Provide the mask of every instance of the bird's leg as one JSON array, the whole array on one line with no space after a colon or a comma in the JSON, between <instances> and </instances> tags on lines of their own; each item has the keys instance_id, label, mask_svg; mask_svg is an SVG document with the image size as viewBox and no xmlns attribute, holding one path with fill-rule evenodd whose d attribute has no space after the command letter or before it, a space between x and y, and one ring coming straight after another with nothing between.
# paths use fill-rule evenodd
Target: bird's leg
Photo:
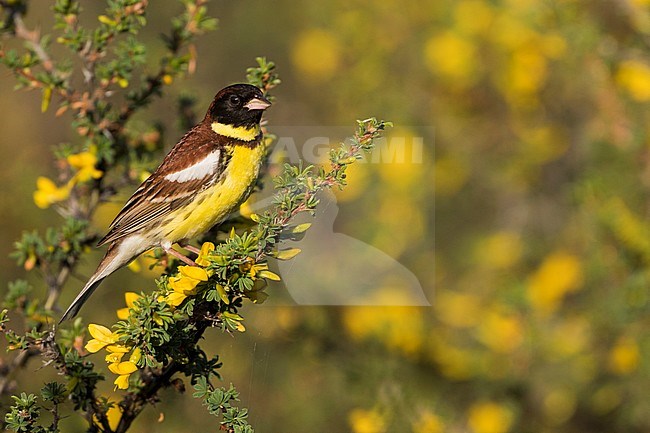
<instances>
[{"instance_id":1,"label":"bird's leg","mask_svg":"<svg viewBox=\"0 0 650 433\"><path fill-rule=\"evenodd\" d=\"M163 247L166 253L175 257L182 261L188 265L193 266L197 266L197 265L194 261L177 251L170 247Z\"/></svg>"},{"instance_id":2,"label":"bird's leg","mask_svg":"<svg viewBox=\"0 0 650 433\"><path fill-rule=\"evenodd\" d=\"M198 255L200 254L200 249L192 245L185 241L181 241L177 243L182 247L182 248L187 250Z\"/></svg>"}]
</instances>

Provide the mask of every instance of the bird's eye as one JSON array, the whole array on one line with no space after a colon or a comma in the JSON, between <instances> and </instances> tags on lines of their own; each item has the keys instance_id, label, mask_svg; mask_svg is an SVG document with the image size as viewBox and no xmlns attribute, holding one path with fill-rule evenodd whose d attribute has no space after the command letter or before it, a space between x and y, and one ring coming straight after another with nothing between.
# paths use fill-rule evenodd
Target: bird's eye
<instances>
[{"instance_id":1,"label":"bird's eye","mask_svg":"<svg viewBox=\"0 0 650 433\"><path fill-rule=\"evenodd\" d=\"M229 99L229 103L233 106L239 106L241 103L241 99L239 96L235 95L231 95Z\"/></svg>"}]
</instances>

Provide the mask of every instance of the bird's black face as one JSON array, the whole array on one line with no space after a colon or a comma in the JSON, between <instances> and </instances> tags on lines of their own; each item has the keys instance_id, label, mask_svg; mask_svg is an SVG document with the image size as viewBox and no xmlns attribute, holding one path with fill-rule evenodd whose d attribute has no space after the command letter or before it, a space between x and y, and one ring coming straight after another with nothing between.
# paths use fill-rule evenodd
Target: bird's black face
<instances>
[{"instance_id":1,"label":"bird's black face","mask_svg":"<svg viewBox=\"0 0 650 433\"><path fill-rule=\"evenodd\" d=\"M269 101L264 97L260 89L254 86L246 84L235 84L222 89L216 96L208 111L208 115L212 121L236 127L244 127L249 128L259 124L263 111L271 105Z\"/></svg>"}]
</instances>

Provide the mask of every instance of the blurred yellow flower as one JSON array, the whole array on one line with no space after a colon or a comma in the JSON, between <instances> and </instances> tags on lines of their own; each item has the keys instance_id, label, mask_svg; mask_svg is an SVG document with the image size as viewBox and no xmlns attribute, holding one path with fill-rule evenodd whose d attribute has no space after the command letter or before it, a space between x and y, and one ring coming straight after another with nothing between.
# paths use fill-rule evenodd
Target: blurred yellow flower
<instances>
[{"instance_id":1,"label":"blurred yellow flower","mask_svg":"<svg viewBox=\"0 0 650 433\"><path fill-rule=\"evenodd\" d=\"M88 341L85 347L88 352L94 353L100 350L108 345L114 344L118 339L118 335L114 333L107 328L101 325L93 324L88 324L88 330L91 335L94 338Z\"/></svg>"},{"instance_id":2,"label":"blurred yellow flower","mask_svg":"<svg viewBox=\"0 0 650 433\"><path fill-rule=\"evenodd\" d=\"M86 182L92 179L97 179L104 175L102 171L95 168L98 160L93 150L67 156L67 160L70 166L77 170L74 179L79 182Z\"/></svg>"},{"instance_id":3,"label":"blurred yellow flower","mask_svg":"<svg viewBox=\"0 0 650 433\"><path fill-rule=\"evenodd\" d=\"M433 413L429 411L424 411L420 416L420 417L413 422L412 429L413 433L443 433L444 429L443 423L439 417Z\"/></svg>"},{"instance_id":4,"label":"blurred yellow flower","mask_svg":"<svg viewBox=\"0 0 650 433\"><path fill-rule=\"evenodd\" d=\"M506 314L494 311L488 310L481 315L481 319L477 331L478 339L493 351L501 353L509 353L514 351L522 344L524 337L524 330L520 318L513 314Z\"/></svg>"},{"instance_id":5,"label":"blurred yellow flower","mask_svg":"<svg viewBox=\"0 0 650 433\"><path fill-rule=\"evenodd\" d=\"M515 130L522 143L521 150L522 158L529 161L534 164L543 164L556 159L566 153L570 146L569 140L564 132L555 125L545 125L533 127L520 125L516 125ZM529 165L523 164L524 168Z\"/></svg>"},{"instance_id":6,"label":"blurred yellow flower","mask_svg":"<svg viewBox=\"0 0 650 433\"><path fill-rule=\"evenodd\" d=\"M464 293L447 290L440 290L436 295L434 306L437 318L447 325L458 328L462 328L473 327L478 323L482 309L480 300L476 295L469 293Z\"/></svg>"},{"instance_id":7,"label":"blurred yellow flower","mask_svg":"<svg viewBox=\"0 0 650 433\"><path fill-rule=\"evenodd\" d=\"M125 302L127 307L117 310L117 315L120 320L124 320L128 319L129 315L129 309L134 308L134 304L137 299L140 298L140 295L134 292L125 292Z\"/></svg>"},{"instance_id":8,"label":"blurred yellow flower","mask_svg":"<svg viewBox=\"0 0 650 433\"><path fill-rule=\"evenodd\" d=\"M597 414L603 415L608 413L621 404L623 396L623 391L619 385L608 384L608 385L603 386L594 393L591 397L591 406Z\"/></svg>"},{"instance_id":9,"label":"blurred yellow flower","mask_svg":"<svg viewBox=\"0 0 650 433\"><path fill-rule=\"evenodd\" d=\"M467 164L458 157L451 155L447 155L437 159L434 163L433 171L435 194L443 196L452 196L458 192L467 181L469 174L469 170Z\"/></svg>"},{"instance_id":10,"label":"blurred yellow flower","mask_svg":"<svg viewBox=\"0 0 650 433\"><path fill-rule=\"evenodd\" d=\"M641 61L633 60L626 60L621 63L615 76L616 83L626 91L635 100L643 102L650 100L650 66Z\"/></svg>"},{"instance_id":11,"label":"blurred yellow flower","mask_svg":"<svg viewBox=\"0 0 650 433\"><path fill-rule=\"evenodd\" d=\"M300 73L304 75L307 80L321 80L330 78L338 71L341 61L341 54L342 50L339 42L333 34L323 29L309 29L296 37L296 42L291 53L293 63Z\"/></svg>"},{"instance_id":12,"label":"blurred yellow flower","mask_svg":"<svg viewBox=\"0 0 650 433\"><path fill-rule=\"evenodd\" d=\"M501 231L490 235L479 243L476 252L476 259L479 265L483 265L495 269L507 269L519 262L523 249L523 245L519 233L508 231Z\"/></svg>"},{"instance_id":13,"label":"blurred yellow flower","mask_svg":"<svg viewBox=\"0 0 650 433\"><path fill-rule=\"evenodd\" d=\"M462 32L469 34L476 34L485 32L490 28L494 15L491 7L488 2L481 0L462 0L455 3L454 16L456 23L456 27Z\"/></svg>"},{"instance_id":14,"label":"blurred yellow flower","mask_svg":"<svg viewBox=\"0 0 650 433\"><path fill-rule=\"evenodd\" d=\"M561 58L566 53L567 47L567 42L561 35L557 34L550 33L542 36L540 42L540 47L544 54L550 58L554 59Z\"/></svg>"},{"instance_id":15,"label":"blurred yellow flower","mask_svg":"<svg viewBox=\"0 0 650 433\"><path fill-rule=\"evenodd\" d=\"M383 195L379 204L375 206L378 219L375 224L382 229L377 231L371 241L372 245L397 257L411 245L421 239L426 230L425 215L426 211L418 201L411 195L396 191L386 191Z\"/></svg>"},{"instance_id":16,"label":"blurred yellow flower","mask_svg":"<svg viewBox=\"0 0 650 433\"><path fill-rule=\"evenodd\" d=\"M440 370L444 376L454 380L466 380L476 375L478 368L478 361L476 352L466 349L454 346L448 337L442 336L439 329L433 333L430 339L431 351L432 358L439 366Z\"/></svg>"},{"instance_id":17,"label":"blurred yellow flower","mask_svg":"<svg viewBox=\"0 0 650 433\"><path fill-rule=\"evenodd\" d=\"M504 433L510 430L513 420L513 415L510 409L504 405L492 402L483 402L472 405L469 410L468 419L468 425L474 433Z\"/></svg>"},{"instance_id":18,"label":"blurred yellow flower","mask_svg":"<svg viewBox=\"0 0 650 433\"><path fill-rule=\"evenodd\" d=\"M548 339L546 343L548 347L546 356L550 356L554 359L561 359L574 356L587 349L590 343L590 339L593 334L590 321L582 316L572 317L562 316L562 319L555 323L554 326L547 328L544 337Z\"/></svg>"},{"instance_id":19,"label":"blurred yellow flower","mask_svg":"<svg viewBox=\"0 0 650 433\"><path fill-rule=\"evenodd\" d=\"M381 178L386 181L386 186L392 188L402 190L415 187L421 184L426 167L421 160L418 160L418 155L414 155L415 147L418 146L423 147L422 140L413 130L398 127L391 130L386 139L383 145L376 148L372 157L372 162L379 162L378 167Z\"/></svg>"},{"instance_id":20,"label":"blurred yellow flower","mask_svg":"<svg viewBox=\"0 0 650 433\"><path fill-rule=\"evenodd\" d=\"M555 311L566 295L577 290L581 287L583 280L583 272L581 260L576 256L564 251L557 251L546 257L546 258L535 272L529 277L526 292L529 301L535 310L543 314L549 314Z\"/></svg>"},{"instance_id":21,"label":"blurred yellow flower","mask_svg":"<svg viewBox=\"0 0 650 433\"><path fill-rule=\"evenodd\" d=\"M91 179L96 179L102 176L103 172L94 168L98 160L92 151L81 152L81 153L68 156L67 159L68 164L77 171L73 177L64 186L59 187L50 179L42 176L37 178L37 189L33 195L34 202L39 208L44 209L55 203L63 201L68 198L73 187L79 182L85 182Z\"/></svg>"},{"instance_id":22,"label":"blurred yellow flower","mask_svg":"<svg viewBox=\"0 0 650 433\"><path fill-rule=\"evenodd\" d=\"M577 397L574 391L567 389L554 389L545 396L543 400L543 409L547 422L552 425L559 425L565 422L574 414L577 404Z\"/></svg>"},{"instance_id":23,"label":"blurred yellow flower","mask_svg":"<svg viewBox=\"0 0 650 433\"><path fill-rule=\"evenodd\" d=\"M469 40L457 34L449 31L441 34L435 35L428 40L424 49L424 56L427 67L434 73L459 85L469 85L474 83L477 79L478 68L477 61L478 57L475 45Z\"/></svg>"},{"instance_id":24,"label":"blurred yellow flower","mask_svg":"<svg viewBox=\"0 0 650 433\"><path fill-rule=\"evenodd\" d=\"M547 62L546 58L536 45L524 45L512 53L507 79L508 79L507 88L517 95L527 96L537 93L546 81L547 71Z\"/></svg>"},{"instance_id":25,"label":"blurred yellow flower","mask_svg":"<svg viewBox=\"0 0 650 433\"><path fill-rule=\"evenodd\" d=\"M61 187L57 187L53 181L46 177L41 176L37 178L37 189L33 194L33 199L35 203L39 208L43 209L47 208L51 205L65 200L69 197L72 186L73 185L69 183Z\"/></svg>"},{"instance_id":26,"label":"blurred yellow flower","mask_svg":"<svg viewBox=\"0 0 650 433\"><path fill-rule=\"evenodd\" d=\"M135 273L139 273L141 270L142 269L138 259L134 259L134 260L130 262L127 266L127 268L131 271Z\"/></svg>"},{"instance_id":27,"label":"blurred yellow flower","mask_svg":"<svg viewBox=\"0 0 650 433\"><path fill-rule=\"evenodd\" d=\"M537 34L534 30L527 25L525 21L518 16L505 9L500 12L491 26L492 31L488 34L497 45L501 47L507 52L515 49L525 44L529 43L536 38Z\"/></svg>"},{"instance_id":28,"label":"blurred yellow flower","mask_svg":"<svg viewBox=\"0 0 650 433\"><path fill-rule=\"evenodd\" d=\"M386 431L386 423L385 419L381 414L374 410L353 409L348 416L349 423L352 429L353 433L382 433Z\"/></svg>"},{"instance_id":29,"label":"blurred yellow flower","mask_svg":"<svg viewBox=\"0 0 650 433\"><path fill-rule=\"evenodd\" d=\"M416 355L424 343L424 328L423 309L417 307L395 306L384 306L378 307L356 306L343 309L343 323L349 334L356 339L375 339L381 342L388 348L407 355ZM380 295L380 299L387 300L389 295L385 293Z\"/></svg>"},{"instance_id":30,"label":"blurred yellow flower","mask_svg":"<svg viewBox=\"0 0 650 433\"><path fill-rule=\"evenodd\" d=\"M346 179L348 183L343 190L336 188L333 192L336 196L338 202L349 202L359 198L367 189L369 180L369 164L354 163L346 168Z\"/></svg>"},{"instance_id":31,"label":"blurred yellow flower","mask_svg":"<svg viewBox=\"0 0 650 433\"><path fill-rule=\"evenodd\" d=\"M634 372L638 367L640 359L640 353L638 345L634 339L627 337L621 337L616 343L609 353L608 364L609 369L614 373L620 375L625 375Z\"/></svg>"},{"instance_id":32,"label":"blurred yellow flower","mask_svg":"<svg viewBox=\"0 0 650 433\"><path fill-rule=\"evenodd\" d=\"M644 219L639 215L632 211L620 197L616 197L609 200L605 205L603 210L607 221L616 236L625 246L643 257L646 261L650 261L650 232Z\"/></svg>"}]
</instances>

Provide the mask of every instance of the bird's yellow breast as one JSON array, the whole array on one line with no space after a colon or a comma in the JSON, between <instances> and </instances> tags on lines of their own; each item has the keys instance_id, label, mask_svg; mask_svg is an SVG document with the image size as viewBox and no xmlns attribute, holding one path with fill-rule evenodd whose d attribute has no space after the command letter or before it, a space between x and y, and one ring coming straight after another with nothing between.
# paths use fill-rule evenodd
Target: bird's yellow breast
<instances>
[{"instance_id":1,"label":"bird's yellow breast","mask_svg":"<svg viewBox=\"0 0 650 433\"><path fill-rule=\"evenodd\" d=\"M257 178L264 153L264 146L260 145L251 147L237 145L225 149L231 154L230 160L219 182L198 194L193 201L184 207L173 212L161 226L161 235L165 241L172 242L194 237L208 230L216 224L222 221L240 204L245 200L250 193Z\"/></svg>"}]
</instances>

